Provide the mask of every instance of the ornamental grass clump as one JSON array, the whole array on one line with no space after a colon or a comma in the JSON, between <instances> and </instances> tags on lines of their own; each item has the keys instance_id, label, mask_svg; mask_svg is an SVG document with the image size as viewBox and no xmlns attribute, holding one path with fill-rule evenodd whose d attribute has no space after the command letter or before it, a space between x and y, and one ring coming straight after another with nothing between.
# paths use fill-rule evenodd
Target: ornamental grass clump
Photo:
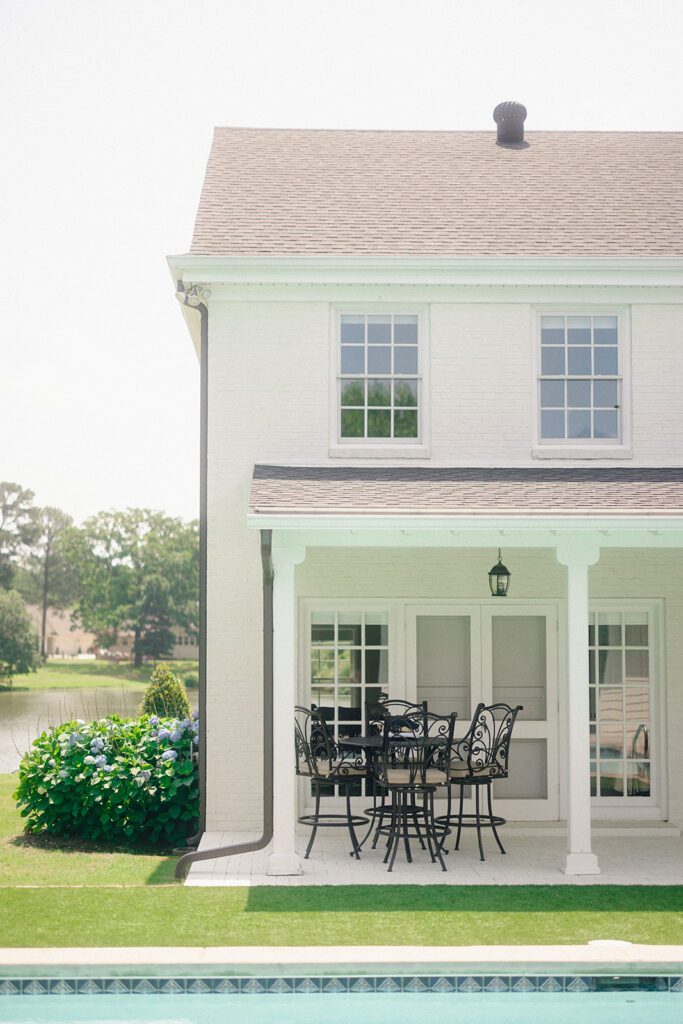
<instances>
[{"instance_id":1,"label":"ornamental grass clump","mask_svg":"<svg viewBox=\"0 0 683 1024\"><path fill-rule=\"evenodd\" d=\"M198 742L197 716L189 714L183 719L144 715L138 720L122 719L116 715L94 722L72 721L43 732L22 760L19 769L19 784L14 795L30 833L68 834L97 842L176 846L198 830L198 773L194 755Z\"/></svg>"},{"instance_id":2,"label":"ornamental grass clump","mask_svg":"<svg viewBox=\"0 0 683 1024\"><path fill-rule=\"evenodd\" d=\"M183 685L178 677L165 665L159 665L153 673L141 704L138 710L138 715L174 716L181 719L189 718L191 714L191 708Z\"/></svg>"}]
</instances>

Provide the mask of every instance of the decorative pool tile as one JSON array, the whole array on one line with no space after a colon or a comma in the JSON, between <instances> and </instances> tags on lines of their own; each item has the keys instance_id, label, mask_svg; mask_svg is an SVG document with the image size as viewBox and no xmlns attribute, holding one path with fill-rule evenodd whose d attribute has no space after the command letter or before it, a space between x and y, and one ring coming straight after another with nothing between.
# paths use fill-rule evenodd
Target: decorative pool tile
<instances>
[{"instance_id":1,"label":"decorative pool tile","mask_svg":"<svg viewBox=\"0 0 683 1024\"><path fill-rule=\"evenodd\" d=\"M376 991L383 992L396 992L402 990L402 978L386 977L387 978L377 979Z\"/></svg>"},{"instance_id":2,"label":"decorative pool tile","mask_svg":"<svg viewBox=\"0 0 683 1024\"><path fill-rule=\"evenodd\" d=\"M452 993L457 1000L457 993L472 993L587 992L628 991L683 993L683 975L546 975L534 976L501 974L481 975L444 975L370 975L254 976L163 977L47 978L0 978L0 995L100 995L123 994L148 995L216 994L314 993L405 992L416 993L427 992Z\"/></svg>"},{"instance_id":3,"label":"decorative pool tile","mask_svg":"<svg viewBox=\"0 0 683 1024\"><path fill-rule=\"evenodd\" d=\"M239 983L237 979L234 980L230 979L214 978L212 980L214 984L212 991L218 994L235 994L239 992ZM189 988L190 982L188 979L186 992L191 990Z\"/></svg>"},{"instance_id":4,"label":"decorative pool tile","mask_svg":"<svg viewBox=\"0 0 683 1024\"><path fill-rule=\"evenodd\" d=\"M552 976L548 977L541 977L537 979L537 991L550 992L561 992L564 988L564 979Z\"/></svg>"},{"instance_id":5,"label":"decorative pool tile","mask_svg":"<svg viewBox=\"0 0 683 1024\"><path fill-rule=\"evenodd\" d=\"M349 992L348 978L341 979L334 977L332 978L325 978L322 982L322 991L327 993L332 992Z\"/></svg>"},{"instance_id":6,"label":"decorative pool tile","mask_svg":"<svg viewBox=\"0 0 683 1024\"><path fill-rule=\"evenodd\" d=\"M566 977L565 981L565 991L574 992L586 992L591 990L592 986L590 977L575 977L571 979Z\"/></svg>"},{"instance_id":7,"label":"decorative pool tile","mask_svg":"<svg viewBox=\"0 0 683 1024\"><path fill-rule=\"evenodd\" d=\"M459 992L478 992L482 991L482 978L471 976L467 976L458 979L457 988Z\"/></svg>"},{"instance_id":8,"label":"decorative pool tile","mask_svg":"<svg viewBox=\"0 0 683 1024\"><path fill-rule=\"evenodd\" d=\"M295 991L298 993L308 993L321 991L321 978L306 978L296 979L295 986Z\"/></svg>"},{"instance_id":9,"label":"decorative pool tile","mask_svg":"<svg viewBox=\"0 0 683 1024\"><path fill-rule=\"evenodd\" d=\"M510 987L513 992L527 992L538 991L538 978L532 978L524 976L512 976L510 979Z\"/></svg>"},{"instance_id":10,"label":"decorative pool tile","mask_svg":"<svg viewBox=\"0 0 683 1024\"><path fill-rule=\"evenodd\" d=\"M356 992L370 992L375 991L376 985L376 978L359 977L361 978L349 978L348 981L349 986L347 991Z\"/></svg>"},{"instance_id":11,"label":"decorative pool tile","mask_svg":"<svg viewBox=\"0 0 683 1024\"><path fill-rule=\"evenodd\" d=\"M74 980L60 979L52 979L48 981L49 987L49 994L75 994L76 990L76 986Z\"/></svg>"},{"instance_id":12,"label":"decorative pool tile","mask_svg":"<svg viewBox=\"0 0 683 1024\"><path fill-rule=\"evenodd\" d=\"M443 993L455 991L455 979L451 977L443 976L430 979L430 991Z\"/></svg>"}]
</instances>

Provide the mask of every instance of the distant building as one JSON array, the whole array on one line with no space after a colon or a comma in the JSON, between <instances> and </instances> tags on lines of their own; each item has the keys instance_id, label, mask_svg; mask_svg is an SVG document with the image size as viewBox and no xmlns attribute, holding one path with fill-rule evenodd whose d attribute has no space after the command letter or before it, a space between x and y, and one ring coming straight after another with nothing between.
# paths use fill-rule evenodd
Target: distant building
<instances>
[{"instance_id":1,"label":"distant building","mask_svg":"<svg viewBox=\"0 0 683 1024\"><path fill-rule=\"evenodd\" d=\"M86 631L74 622L72 610L47 609L45 646L47 657L73 657L95 653L95 634ZM27 611L40 637L42 631L42 607L35 605L27 605Z\"/></svg>"}]
</instances>

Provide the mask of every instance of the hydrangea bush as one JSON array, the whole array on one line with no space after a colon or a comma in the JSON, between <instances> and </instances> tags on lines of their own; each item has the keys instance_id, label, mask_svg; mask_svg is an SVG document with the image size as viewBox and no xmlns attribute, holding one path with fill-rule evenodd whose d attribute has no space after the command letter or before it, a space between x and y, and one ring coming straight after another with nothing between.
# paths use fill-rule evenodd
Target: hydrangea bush
<instances>
[{"instance_id":1,"label":"hydrangea bush","mask_svg":"<svg viewBox=\"0 0 683 1024\"><path fill-rule=\"evenodd\" d=\"M14 795L29 832L67 833L96 841L179 845L187 836L196 833L198 822L198 770L193 755L198 745L198 722L195 713L182 719L145 715L137 720L125 720L116 715L94 722L72 721L43 732L22 760L19 769L19 785Z\"/></svg>"}]
</instances>

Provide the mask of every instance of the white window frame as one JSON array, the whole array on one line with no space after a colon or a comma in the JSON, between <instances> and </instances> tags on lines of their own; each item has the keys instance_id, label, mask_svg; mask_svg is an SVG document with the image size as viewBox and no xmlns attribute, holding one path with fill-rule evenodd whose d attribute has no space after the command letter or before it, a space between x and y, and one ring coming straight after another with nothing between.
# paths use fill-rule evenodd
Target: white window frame
<instances>
[{"instance_id":1,"label":"white window frame","mask_svg":"<svg viewBox=\"0 0 683 1024\"><path fill-rule=\"evenodd\" d=\"M330 381L329 456L338 458L391 460L396 459L424 459L430 457L429 372L430 367L429 346L429 325L428 306L398 303L355 303L331 307L330 324L331 347L330 368ZM418 319L418 433L417 439L369 438L341 438L341 409L340 392L341 370L341 314L364 315L416 315Z\"/></svg>"},{"instance_id":2,"label":"white window frame","mask_svg":"<svg viewBox=\"0 0 683 1024\"><path fill-rule=\"evenodd\" d=\"M532 455L537 458L554 459L609 459L632 458L631 387L631 341L629 308L617 305L603 306L574 306L569 304L560 306L535 307L533 313L533 367L535 416ZM618 348L618 367L617 376L620 386L619 400L621 417L619 438L615 440L562 438L558 439L545 439L541 437L541 402L540 398L542 374L541 369L541 317L546 316L607 316L617 316ZM563 380L573 379L571 375L564 374Z\"/></svg>"}]
</instances>

